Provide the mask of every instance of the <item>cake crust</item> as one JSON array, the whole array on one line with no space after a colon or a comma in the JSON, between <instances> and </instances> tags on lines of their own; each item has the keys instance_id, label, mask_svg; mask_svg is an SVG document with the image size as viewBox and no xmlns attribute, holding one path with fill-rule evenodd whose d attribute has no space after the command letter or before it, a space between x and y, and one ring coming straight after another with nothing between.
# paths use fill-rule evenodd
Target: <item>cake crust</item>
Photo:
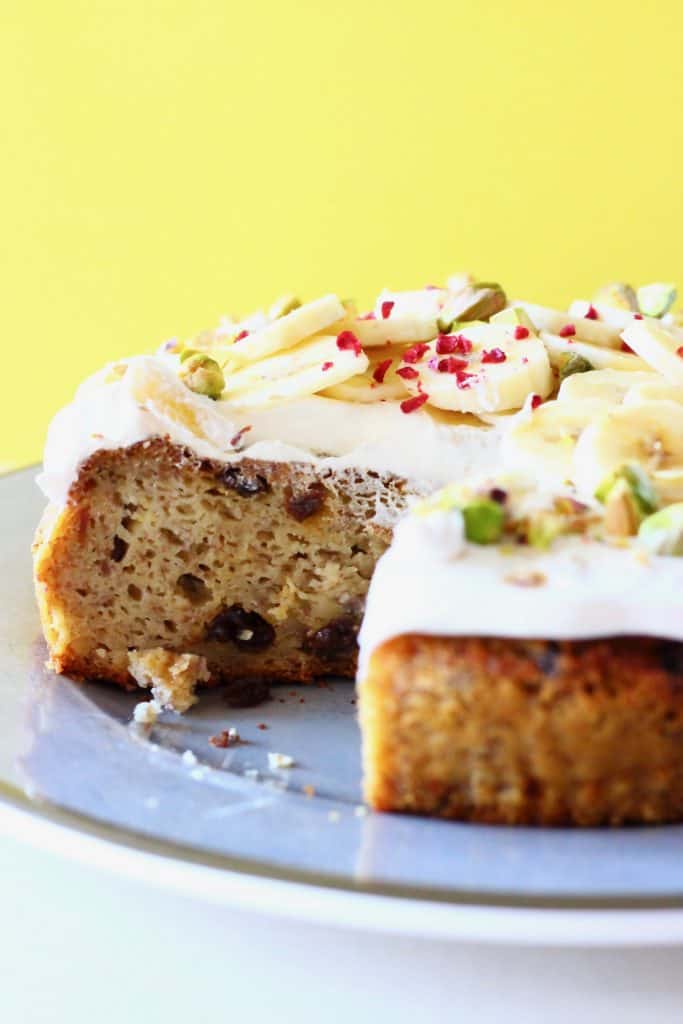
<instances>
[{"instance_id":1,"label":"cake crust","mask_svg":"<svg viewBox=\"0 0 683 1024\"><path fill-rule=\"evenodd\" d=\"M372 808L495 824L594 826L675 822L683 819L683 644L642 637L615 637L581 642L403 635L387 641L374 651L360 689L360 712L364 738L365 797Z\"/></svg>"},{"instance_id":2,"label":"cake crust","mask_svg":"<svg viewBox=\"0 0 683 1024\"><path fill-rule=\"evenodd\" d=\"M319 469L312 463L273 462L250 459L227 463L202 458L160 437L125 449L99 450L82 465L63 509L48 508L34 543L35 586L53 669L82 678L104 679L132 689L136 684L129 671L128 651L159 648L206 657L213 682L250 679L306 682L323 674L354 676L357 650L356 637L370 576L391 535L379 512L395 516L405 503L406 482L369 471Z\"/></svg>"}]
</instances>

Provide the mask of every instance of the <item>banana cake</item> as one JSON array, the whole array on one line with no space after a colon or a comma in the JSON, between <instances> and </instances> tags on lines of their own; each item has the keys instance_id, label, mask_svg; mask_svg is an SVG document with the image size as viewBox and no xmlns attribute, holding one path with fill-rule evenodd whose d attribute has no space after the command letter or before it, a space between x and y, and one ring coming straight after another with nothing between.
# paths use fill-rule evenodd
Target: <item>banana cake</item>
<instances>
[{"instance_id":1,"label":"banana cake","mask_svg":"<svg viewBox=\"0 0 683 1024\"><path fill-rule=\"evenodd\" d=\"M185 343L173 339L155 353L115 362L85 382L50 426L40 484L49 501L33 547L36 591L52 667L58 672L150 690L157 708L188 709L202 686L225 683L244 703L257 698L271 681L302 681L330 673L352 678L358 668L366 798L373 808L494 822L595 824L683 819L681 700L683 677L676 596L683 548L683 340L671 285L611 286L563 311L507 298L502 287L457 274L445 286L381 293L367 314L332 294L304 304L287 295L267 312L231 319Z\"/></svg>"}]
</instances>

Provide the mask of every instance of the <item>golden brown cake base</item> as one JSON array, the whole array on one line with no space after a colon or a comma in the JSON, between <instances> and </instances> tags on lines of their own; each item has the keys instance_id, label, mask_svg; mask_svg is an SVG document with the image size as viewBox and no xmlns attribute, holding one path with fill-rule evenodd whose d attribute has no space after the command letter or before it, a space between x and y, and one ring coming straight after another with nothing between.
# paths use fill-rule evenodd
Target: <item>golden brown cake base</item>
<instances>
[{"instance_id":1,"label":"golden brown cake base","mask_svg":"<svg viewBox=\"0 0 683 1024\"><path fill-rule=\"evenodd\" d=\"M477 638L446 638L410 635L390 640L374 651L359 696L364 739L365 797L373 808L488 823L591 826L683 821L683 645L646 638L623 638L563 643Z\"/></svg>"},{"instance_id":2,"label":"golden brown cake base","mask_svg":"<svg viewBox=\"0 0 683 1024\"><path fill-rule=\"evenodd\" d=\"M405 484L401 479L358 470L319 470L310 464L249 460L228 464L198 458L188 451L158 438L118 450L97 452L82 467L63 510L48 508L34 545L36 593L54 670L134 686L128 652L162 649L205 657L212 682L227 680L308 680L324 674L354 675L357 651L356 634L363 612L367 586L377 560L387 546L391 531L385 526L405 505Z\"/></svg>"}]
</instances>

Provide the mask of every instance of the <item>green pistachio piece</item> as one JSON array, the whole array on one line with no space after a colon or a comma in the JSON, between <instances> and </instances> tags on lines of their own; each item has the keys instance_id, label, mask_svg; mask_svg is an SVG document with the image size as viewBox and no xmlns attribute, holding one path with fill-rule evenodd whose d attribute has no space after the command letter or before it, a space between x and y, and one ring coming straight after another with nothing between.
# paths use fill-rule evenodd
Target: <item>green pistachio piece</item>
<instances>
[{"instance_id":1,"label":"green pistachio piece","mask_svg":"<svg viewBox=\"0 0 683 1024\"><path fill-rule=\"evenodd\" d=\"M595 492L595 497L601 502L606 505L614 490L618 487L618 494L623 494L625 486L632 498L639 520L656 511L658 504L658 499L655 491L648 477L638 464L628 464L620 467L603 480Z\"/></svg>"},{"instance_id":2,"label":"green pistachio piece","mask_svg":"<svg viewBox=\"0 0 683 1024\"><path fill-rule=\"evenodd\" d=\"M225 387L225 381L223 373L217 362L206 354L194 352L181 359L181 366L179 370L179 376L190 390L216 400L220 398Z\"/></svg>"},{"instance_id":3,"label":"green pistachio piece","mask_svg":"<svg viewBox=\"0 0 683 1024\"><path fill-rule=\"evenodd\" d=\"M454 322L459 321L471 322L476 320L487 321L495 314L504 308L506 304L506 296L500 286L493 284L475 284L452 298L442 311L437 322L441 333L449 333L452 329Z\"/></svg>"},{"instance_id":4,"label":"green pistachio piece","mask_svg":"<svg viewBox=\"0 0 683 1024\"><path fill-rule=\"evenodd\" d=\"M511 306L505 308L490 318L491 323L515 326L523 326L527 328L531 334L536 334L536 328L525 310L520 307Z\"/></svg>"},{"instance_id":5,"label":"green pistachio piece","mask_svg":"<svg viewBox=\"0 0 683 1024\"><path fill-rule=\"evenodd\" d=\"M544 550L550 547L555 539L566 532L567 520L563 516L549 512L539 512L531 517L527 531L527 541L531 546Z\"/></svg>"},{"instance_id":6,"label":"green pistachio piece","mask_svg":"<svg viewBox=\"0 0 683 1024\"><path fill-rule=\"evenodd\" d=\"M613 485L608 494L605 501L604 523L605 533L609 536L621 538L635 535L642 518L642 512L633 492L626 480L622 478Z\"/></svg>"},{"instance_id":7,"label":"green pistachio piece","mask_svg":"<svg viewBox=\"0 0 683 1024\"><path fill-rule=\"evenodd\" d=\"M572 353L567 356L560 368L559 375L560 383L573 374L587 372L594 369L593 365L587 359L576 353Z\"/></svg>"},{"instance_id":8,"label":"green pistachio piece","mask_svg":"<svg viewBox=\"0 0 683 1024\"><path fill-rule=\"evenodd\" d=\"M599 305L603 305L618 309L634 312L638 312L638 302L635 291L630 285L618 282L613 282L602 287L593 295L593 302Z\"/></svg>"},{"instance_id":9,"label":"green pistachio piece","mask_svg":"<svg viewBox=\"0 0 683 1024\"><path fill-rule=\"evenodd\" d=\"M638 539L652 554L683 557L683 503L679 502L659 510L643 520L638 528Z\"/></svg>"},{"instance_id":10,"label":"green pistachio piece","mask_svg":"<svg viewBox=\"0 0 683 1024\"><path fill-rule=\"evenodd\" d=\"M497 542L502 536L505 513L503 507L497 502L487 499L477 499L462 507L466 539L474 543L483 545Z\"/></svg>"},{"instance_id":11,"label":"green pistachio piece","mask_svg":"<svg viewBox=\"0 0 683 1024\"><path fill-rule=\"evenodd\" d=\"M269 311L269 315L272 320L282 317L300 307L302 304L300 299L294 295L290 294L281 297L274 303Z\"/></svg>"},{"instance_id":12,"label":"green pistachio piece","mask_svg":"<svg viewBox=\"0 0 683 1024\"><path fill-rule=\"evenodd\" d=\"M668 283L654 283L639 288L637 294L638 302L641 313L651 317L660 317L669 311L677 296L677 291L675 285Z\"/></svg>"},{"instance_id":13,"label":"green pistachio piece","mask_svg":"<svg viewBox=\"0 0 683 1024\"><path fill-rule=\"evenodd\" d=\"M181 364L193 356L199 354L198 350L191 348L184 348L180 353L179 358Z\"/></svg>"}]
</instances>

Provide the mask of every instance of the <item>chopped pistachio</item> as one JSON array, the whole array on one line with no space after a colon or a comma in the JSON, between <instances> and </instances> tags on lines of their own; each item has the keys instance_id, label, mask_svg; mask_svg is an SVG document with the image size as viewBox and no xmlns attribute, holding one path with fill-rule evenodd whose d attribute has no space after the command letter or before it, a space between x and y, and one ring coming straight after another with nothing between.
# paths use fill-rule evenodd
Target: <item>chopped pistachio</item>
<instances>
[{"instance_id":1,"label":"chopped pistachio","mask_svg":"<svg viewBox=\"0 0 683 1024\"><path fill-rule=\"evenodd\" d=\"M676 286L669 283L655 283L638 288L637 297L640 310L644 315L652 317L660 317L667 313L675 301L677 294Z\"/></svg>"},{"instance_id":2,"label":"chopped pistachio","mask_svg":"<svg viewBox=\"0 0 683 1024\"><path fill-rule=\"evenodd\" d=\"M216 361L203 353L192 353L183 360L179 372L179 376L190 390L216 400L220 398L225 387L225 380L222 370Z\"/></svg>"},{"instance_id":3,"label":"chopped pistachio","mask_svg":"<svg viewBox=\"0 0 683 1024\"><path fill-rule=\"evenodd\" d=\"M462 507L466 539L474 543L483 544L495 543L502 536L505 512L502 506L497 502L487 499L477 499Z\"/></svg>"},{"instance_id":4,"label":"chopped pistachio","mask_svg":"<svg viewBox=\"0 0 683 1024\"><path fill-rule=\"evenodd\" d=\"M277 319L293 311L302 305L301 300L294 295L290 294L281 297L274 303L269 311L269 315L272 321Z\"/></svg>"},{"instance_id":5,"label":"chopped pistachio","mask_svg":"<svg viewBox=\"0 0 683 1024\"><path fill-rule=\"evenodd\" d=\"M531 546L544 550L550 547L554 540L566 532L568 524L567 519L560 515L549 512L539 512L530 518L527 530L527 541Z\"/></svg>"},{"instance_id":6,"label":"chopped pistachio","mask_svg":"<svg viewBox=\"0 0 683 1024\"><path fill-rule=\"evenodd\" d=\"M611 488L606 498L604 520L605 531L608 536L619 538L636 535L642 516L642 512L633 492L627 481L621 477Z\"/></svg>"},{"instance_id":7,"label":"chopped pistachio","mask_svg":"<svg viewBox=\"0 0 683 1024\"><path fill-rule=\"evenodd\" d=\"M181 364L193 356L199 354L198 350L191 348L184 348L180 353L179 358Z\"/></svg>"},{"instance_id":8,"label":"chopped pistachio","mask_svg":"<svg viewBox=\"0 0 683 1024\"><path fill-rule=\"evenodd\" d=\"M526 327L531 334L536 334L536 328L526 311L520 307L511 306L505 308L490 318L491 323Z\"/></svg>"},{"instance_id":9,"label":"chopped pistachio","mask_svg":"<svg viewBox=\"0 0 683 1024\"><path fill-rule=\"evenodd\" d=\"M593 295L593 302L599 305L603 305L618 309L634 312L638 312L638 301L634 289L628 284L617 282L613 282L602 287Z\"/></svg>"},{"instance_id":10,"label":"chopped pistachio","mask_svg":"<svg viewBox=\"0 0 683 1024\"><path fill-rule=\"evenodd\" d=\"M648 477L638 464L628 464L620 467L603 480L595 492L595 497L601 502L606 505L615 487L624 483L632 495L639 518L639 520L655 511L658 505L658 499L655 491ZM619 494L624 490L620 487Z\"/></svg>"},{"instance_id":11,"label":"chopped pistachio","mask_svg":"<svg viewBox=\"0 0 683 1024\"><path fill-rule=\"evenodd\" d=\"M576 353L571 353L566 357L561 366L559 372L559 378L561 382L568 377L577 373L582 373L590 371L594 369L593 365L584 357Z\"/></svg>"},{"instance_id":12,"label":"chopped pistachio","mask_svg":"<svg viewBox=\"0 0 683 1024\"><path fill-rule=\"evenodd\" d=\"M638 530L638 539L652 554L683 557L683 503L679 502L659 510L646 518L642 521Z\"/></svg>"},{"instance_id":13,"label":"chopped pistachio","mask_svg":"<svg viewBox=\"0 0 683 1024\"><path fill-rule=\"evenodd\" d=\"M461 321L471 322L476 320L487 321L495 314L504 308L506 303L506 295L500 286L496 284L474 284L452 298L442 311L438 321L439 330L443 333L449 333L453 326L454 322Z\"/></svg>"}]
</instances>

